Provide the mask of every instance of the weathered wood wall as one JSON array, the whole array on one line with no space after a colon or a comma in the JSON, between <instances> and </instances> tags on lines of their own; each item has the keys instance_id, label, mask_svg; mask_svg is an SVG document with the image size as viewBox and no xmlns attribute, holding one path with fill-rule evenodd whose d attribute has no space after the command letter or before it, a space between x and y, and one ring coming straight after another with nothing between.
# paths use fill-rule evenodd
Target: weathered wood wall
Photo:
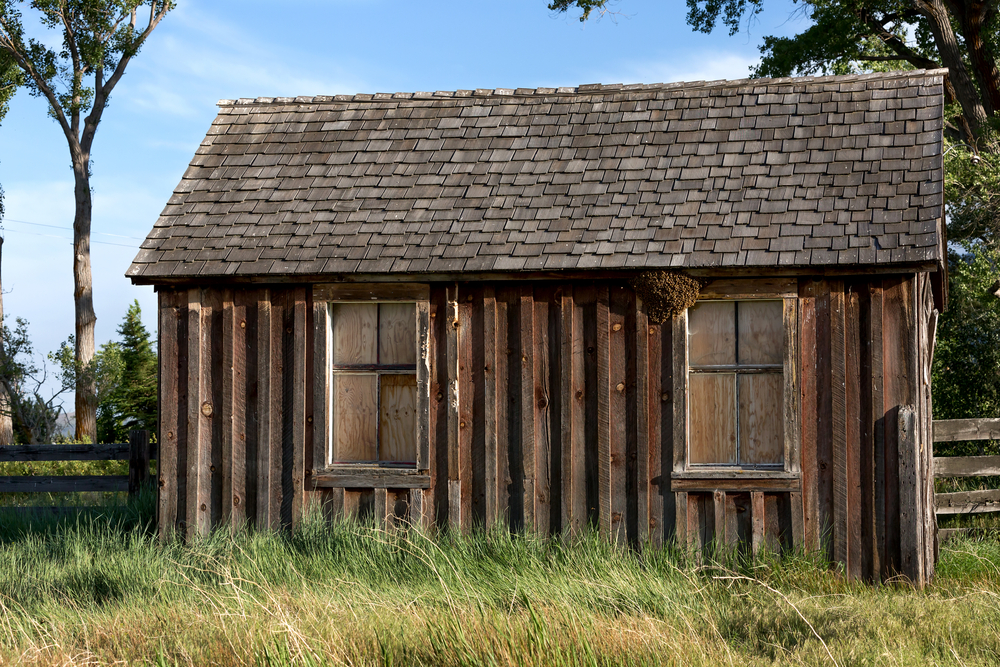
<instances>
[{"instance_id":1,"label":"weathered wood wall","mask_svg":"<svg viewBox=\"0 0 1000 667\"><path fill-rule=\"evenodd\" d=\"M330 487L314 471L313 443L323 443L322 387L315 383L312 287L306 286L160 291L161 424L159 529L197 535L228 521L276 528L295 524L309 502L322 501L327 511L393 516L465 530L497 524L547 533L579 531L589 524L620 543L659 544L671 538L699 547L714 541L746 547L825 549L853 578L882 579L901 573L919 581L933 569L933 500L928 482L931 470L929 369L934 313L926 274L881 278L800 280L798 323L801 400L801 483L776 485L727 481L675 490L670 479L676 456L683 456L684 425L675 418L674 373L685 366L672 352L681 327L648 323L642 303L623 282L433 284L430 299L431 348L429 481L400 487L360 478L349 487ZM916 406L916 429L900 452L898 406Z\"/></svg>"}]
</instances>

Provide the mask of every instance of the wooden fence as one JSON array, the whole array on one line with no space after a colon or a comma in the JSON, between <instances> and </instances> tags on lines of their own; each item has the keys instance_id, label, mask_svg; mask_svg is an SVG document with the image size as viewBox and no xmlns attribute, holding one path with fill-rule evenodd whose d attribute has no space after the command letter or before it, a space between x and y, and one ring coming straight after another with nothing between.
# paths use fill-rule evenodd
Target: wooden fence
<instances>
[{"instance_id":1,"label":"wooden fence","mask_svg":"<svg viewBox=\"0 0 1000 667\"><path fill-rule=\"evenodd\" d=\"M935 494L936 515L974 514L1000 511L1000 489L982 490ZM934 442L946 442L1000 439L1000 419L934 420ZM934 457L934 477L938 478L1000 476L1000 456L973 456L969 457ZM943 542L957 533L969 530L958 528L938 530L939 541Z\"/></svg>"},{"instance_id":2,"label":"wooden fence","mask_svg":"<svg viewBox=\"0 0 1000 667\"><path fill-rule=\"evenodd\" d=\"M0 447L0 462L72 461L127 460L129 464L129 475L35 476L0 476L0 493L34 493L127 492L133 496L150 478L150 460L157 458L157 445L150 442L149 431L134 430L129 432L129 442L116 444L20 445ZM37 507L9 508L25 512L58 512L65 508Z\"/></svg>"}]
</instances>

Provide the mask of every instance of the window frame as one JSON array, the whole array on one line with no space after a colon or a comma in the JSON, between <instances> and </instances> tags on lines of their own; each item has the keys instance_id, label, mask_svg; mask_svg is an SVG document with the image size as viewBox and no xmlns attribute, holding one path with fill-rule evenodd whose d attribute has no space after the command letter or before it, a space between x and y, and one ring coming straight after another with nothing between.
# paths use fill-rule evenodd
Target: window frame
<instances>
[{"instance_id":1,"label":"window frame","mask_svg":"<svg viewBox=\"0 0 1000 667\"><path fill-rule=\"evenodd\" d=\"M797 324L798 306L797 279L743 279L739 280L715 280L700 291L699 301L781 301L784 337L784 347L782 363L784 436L782 463L761 465L745 464L701 463L691 464L690 456L689 376L691 372L688 345L688 311L684 312L673 320L674 447L673 478L675 490L697 490L703 482L745 480L751 487L755 480L766 484L767 488L797 490L800 476L800 404Z\"/></svg>"},{"instance_id":2,"label":"window frame","mask_svg":"<svg viewBox=\"0 0 1000 667\"><path fill-rule=\"evenodd\" d=\"M430 288L427 283L340 283L313 285L314 368L314 405L313 454L316 486L330 487L368 485L390 485L398 487L423 488L429 487L430 353ZM332 462L333 400L332 391L334 375L341 371L334 371L332 361L332 306L338 303L415 303L416 363L416 406L415 410L416 452L416 465L376 462Z\"/></svg>"}]
</instances>

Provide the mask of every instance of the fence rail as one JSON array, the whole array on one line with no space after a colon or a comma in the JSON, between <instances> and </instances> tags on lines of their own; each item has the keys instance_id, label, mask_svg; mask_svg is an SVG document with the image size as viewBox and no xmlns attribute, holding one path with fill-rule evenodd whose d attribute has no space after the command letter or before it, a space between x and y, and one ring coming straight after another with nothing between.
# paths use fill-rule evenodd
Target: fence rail
<instances>
[{"instance_id":1,"label":"fence rail","mask_svg":"<svg viewBox=\"0 0 1000 667\"><path fill-rule=\"evenodd\" d=\"M125 460L129 462L129 475L88 475L4 476L0 477L0 493L36 493L127 492L133 496L150 479L149 468L151 460L157 458L157 445L150 442L148 431L133 430L129 434L129 442L99 445L85 444L55 445L51 444L6 446L0 447L0 462L78 461ZM68 508L36 507L15 508L27 512L43 512L58 513Z\"/></svg>"},{"instance_id":2,"label":"fence rail","mask_svg":"<svg viewBox=\"0 0 1000 667\"><path fill-rule=\"evenodd\" d=\"M935 494L936 515L961 515L1000 512L1000 488L984 490ZM946 442L1000 439L1000 419L985 418L978 419L934 420L933 425L934 442ZM1000 476L1000 456L933 457L934 478L992 476ZM968 534L982 531L964 528L950 528L938 530L939 541L943 542L958 534Z\"/></svg>"}]
</instances>

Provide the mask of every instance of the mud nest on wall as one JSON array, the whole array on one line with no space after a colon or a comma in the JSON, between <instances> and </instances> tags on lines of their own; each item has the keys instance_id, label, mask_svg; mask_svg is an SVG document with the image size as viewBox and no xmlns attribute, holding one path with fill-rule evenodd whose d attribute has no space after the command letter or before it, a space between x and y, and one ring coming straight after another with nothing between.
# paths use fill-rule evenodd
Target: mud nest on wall
<instances>
[{"instance_id":1,"label":"mud nest on wall","mask_svg":"<svg viewBox=\"0 0 1000 667\"><path fill-rule=\"evenodd\" d=\"M696 279L677 271L660 270L643 272L630 281L631 286L645 305L648 318L653 324L662 324L669 321L696 303L701 289L707 282Z\"/></svg>"}]
</instances>

